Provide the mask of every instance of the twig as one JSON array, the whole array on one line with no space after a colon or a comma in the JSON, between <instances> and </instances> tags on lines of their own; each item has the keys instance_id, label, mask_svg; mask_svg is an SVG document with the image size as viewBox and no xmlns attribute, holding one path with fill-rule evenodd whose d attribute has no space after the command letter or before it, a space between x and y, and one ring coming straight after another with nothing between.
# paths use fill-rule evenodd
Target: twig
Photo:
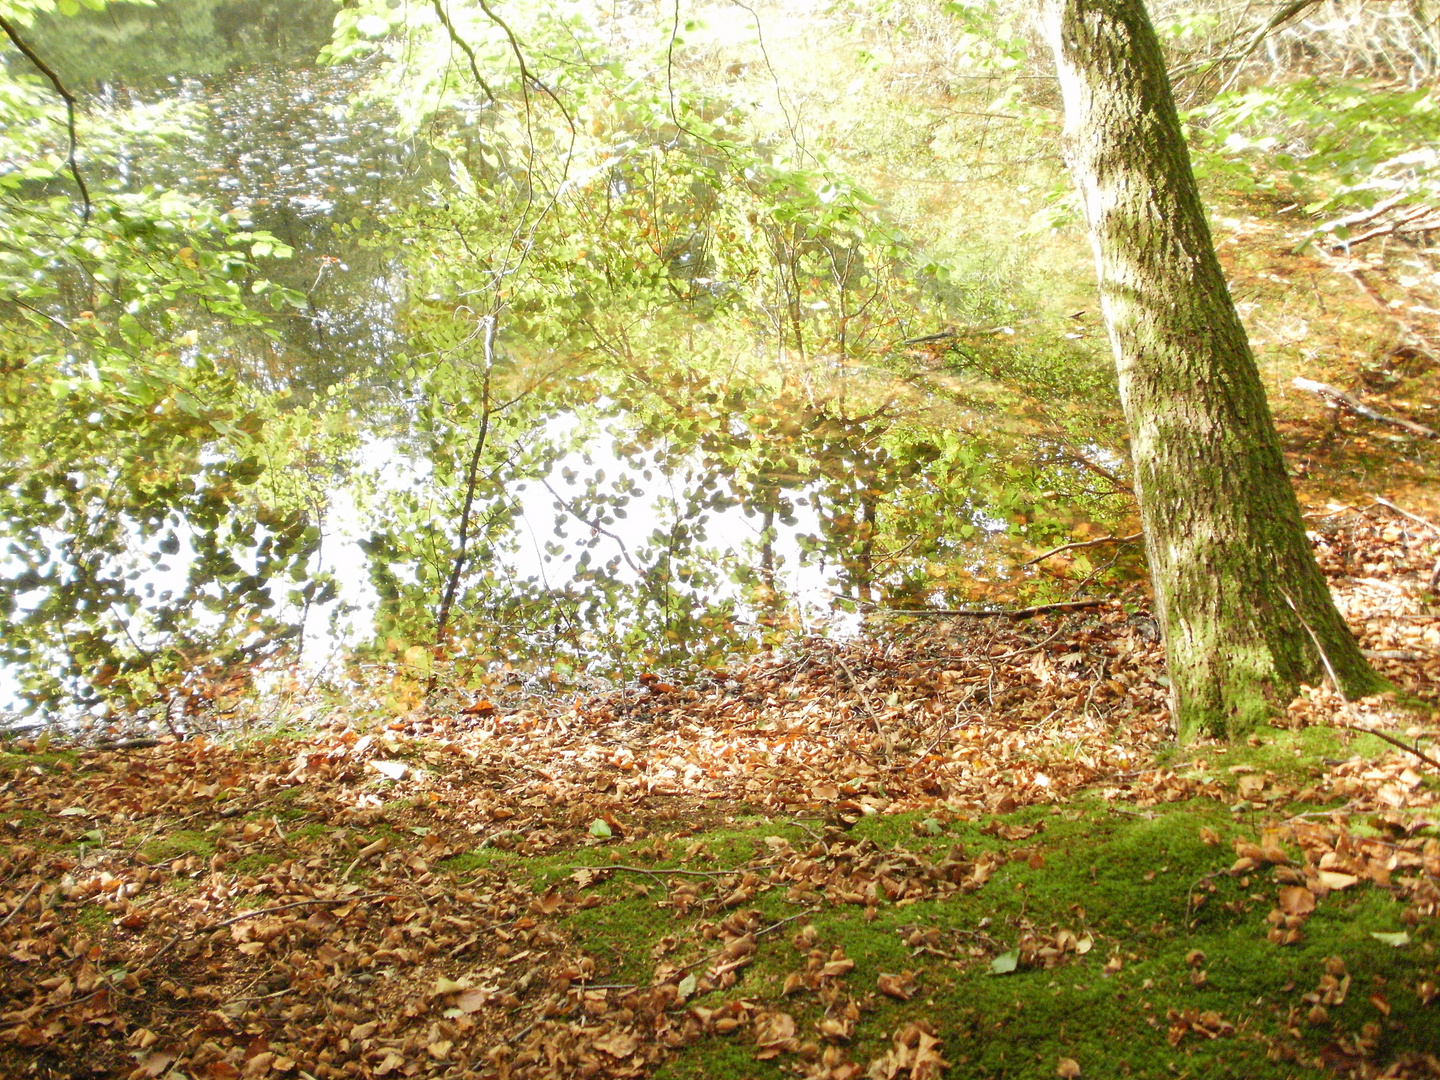
<instances>
[{"instance_id":1,"label":"twig","mask_svg":"<svg viewBox=\"0 0 1440 1080\"><path fill-rule=\"evenodd\" d=\"M1372 735L1392 745L1405 750L1436 769L1440 771L1440 762L1420 750L1389 734L1382 732L1347 724L1335 724L1334 726L1358 733Z\"/></svg>"},{"instance_id":2,"label":"twig","mask_svg":"<svg viewBox=\"0 0 1440 1080\"><path fill-rule=\"evenodd\" d=\"M0 17L0 28L21 53L47 78L65 104L66 109L68 140L67 162L82 199L82 223L88 224L92 211L92 206L88 189L79 170L76 155L77 140L75 118L77 100L64 85L58 76L32 48L21 38L15 26L7 19Z\"/></svg>"},{"instance_id":3,"label":"twig","mask_svg":"<svg viewBox=\"0 0 1440 1080\"><path fill-rule=\"evenodd\" d=\"M643 572L631 557L627 547L621 537L603 527L598 520L589 520L576 509L573 501L566 499L555 490L545 478L541 477L540 482L562 508L580 522L599 534L614 540L618 546L622 557L631 570L643 578Z\"/></svg>"},{"instance_id":4,"label":"twig","mask_svg":"<svg viewBox=\"0 0 1440 1080\"><path fill-rule=\"evenodd\" d=\"M822 837L816 833L800 820L796 819L789 822L791 824L805 832L813 839L817 841L821 841Z\"/></svg>"},{"instance_id":5,"label":"twig","mask_svg":"<svg viewBox=\"0 0 1440 1080\"><path fill-rule=\"evenodd\" d=\"M838 650L835 657L840 666L847 676L870 717L875 730L882 740L886 764L889 764L891 753L891 744L889 736L882 727L880 720L867 695L859 682Z\"/></svg>"},{"instance_id":6,"label":"twig","mask_svg":"<svg viewBox=\"0 0 1440 1080\"><path fill-rule=\"evenodd\" d=\"M904 345L913 345L948 341L957 337L957 329L952 326L948 326L938 332L931 334L905 339L899 344Z\"/></svg>"},{"instance_id":7,"label":"twig","mask_svg":"<svg viewBox=\"0 0 1440 1080\"><path fill-rule=\"evenodd\" d=\"M888 609L878 613L889 615L976 617L1004 617L1016 620L1021 620L1052 611L1065 611L1098 607L1109 603L1111 598L1097 598L1089 600L1061 602L1037 605L1021 609L1009 610L976 607L951 609Z\"/></svg>"},{"instance_id":8,"label":"twig","mask_svg":"<svg viewBox=\"0 0 1440 1080\"><path fill-rule=\"evenodd\" d=\"M1064 551L1093 547L1111 543L1124 544L1143 538L1143 531L1124 536L1108 536L1091 540L1064 544L1048 551L1026 562L1021 564L1021 568L1029 567Z\"/></svg>"},{"instance_id":9,"label":"twig","mask_svg":"<svg viewBox=\"0 0 1440 1080\"><path fill-rule=\"evenodd\" d=\"M28 902L38 889L40 888L41 882L37 880L24 895L16 906L6 916L3 921L0 921L0 929L3 929Z\"/></svg>"},{"instance_id":10,"label":"twig","mask_svg":"<svg viewBox=\"0 0 1440 1080\"><path fill-rule=\"evenodd\" d=\"M1343 261L1327 257L1321 252L1319 257L1330 265L1334 272L1345 275L1363 293L1384 319L1397 329L1400 341L1412 348L1433 362L1440 362L1440 357L1432 346L1394 313L1383 295L1360 269L1361 265L1353 260Z\"/></svg>"},{"instance_id":11,"label":"twig","mask_svg":"<svg viewBox=\"0 0 1440 1080\"><path fill-rule=\"evenodd\" d=\"M1349 700L1317 635L1299 612L1297 607L1289 595L1284 593L1285 598L1298 620L1311 638L1333 685L1342 701L1348 704Z\"/></svg>"},{"instance_id":12,"label":"twig","mask_svg":"<svg viewBox=\"0 0 1440 1080\"><path fill-rule=\"evenodd\" d=\"M143 962L147 968L182 940L221 930L245 920L296 908L315 905L339 905L366 900L393 898L396 894L392 892L355 894L350 896L329 898L314 898L247 911L219 923L180 932L167 941L156 953Z\"/></svg>"},{"instance_id":13,"label":"twig","mask_svg":"<svg viewBox=\"0 0 1440 1080\"><path fill-rule=\"evenodd\" d=\"M1375 650L1361 649L1361 654L1368 659L1383 659L1412 662L1424 659L1425 654L1407 650Z\"/></svg>"},{"instance_id":14,"label":"twig","mask_svg":"<svg viewBox=\"0 0 1440 1080\"><path fill-rule=\"evenodd\" d=\"M1007 660L1041 650L1055 640L1065 628L1063 624L1047 637L1038 643L995 656L984 658L993 666L998 661Z\"/></svg>"},{"instance_id":15,"label":"twig","mask_svg":"<svg viewBox=\"0 0 1440 1080\"><path fill-rule=\"evenodd\" d=\"M814 913L820 909L808 908L796 914L781 920L755 932L754 936L758 938L798 919ZM723 947L683 967L677 969L668 975L666 981L670 980L675 976L691 970L713 960L724 952Z\"/></svg>"},{"instance_id":16,"label":"twig","mask_svg":"<svg viewBox=\"0 0 1440 1080\"><path fill-rule=\"evenodd\" d=\"M1298 389L1311 392L1364 418L1399 428L1419 437L1430 439L1440 439L1440 432L1421 424L1382 413L1362 403L1352 396L1332 386L1302 377L1296 376L1290 384Z\"/></svg>"},{"instance_id":17,"label":"twig","mask_svg":"<svg viewBox=\"0 0 1440 1080\"><path fill-rule=\"evenodd\" d=\"M1372 503L1363 507L1357 507L1349 505L1343 506L1338 509L1322 514L1315 512L1302 514L1302 518L1324 521L1345 513L1363 513L1376 504Z\"/></svg>"},{"instance_id":18,"label":"twig","mask_svg":"<svg viewBox=\"0 0 1440 1080\"><path fill-rule=\"evenodd\" d=\"M612 864L601 866L592 866L572 865L568 869L576 871L583 870L612 870L632 872L657 877L668 875L679 875L722 878L741 873L751 868L747 867L734 870L718 872L710 872L685 869L667 869L657 870L625 865Z\"/></svg>"},{"instance_id":19,"label":"twig","mask_svg":"<svg viewBox=\"0 0 1440 1080\"><path fill-rule=\"evenodd\" d=\"M449 618L469 554L468 545L471 512L477 490L481 459L487 443L492 416L491 379L494 366L493 346L498 322L493 314L483 317L485 364L481 388L481 416L466 474L464 499L460 517L460 525L453 560L437 614L434 653L435 661L443 660L448 638ZM435 692L438 678L438 668L432 666L427 692Z\"/></svg>"},{"instance_id":20,"label":"twig","mask_svg":"<svg viewBox=\"0 0 1440 1080\"><path fill-rule=\"evenodd\" d=\"M1293 0L1289 4L1273 13L1271 17L1256 29L1238 52L1222 59L1226 61L1233 61L1235 65L1229 75L1220 86L1219 93L1224 93L1231 89L1238 78L1245 60L1256 51L1269 33L1316 4L1320 0Z\"/></svg>"},{"instance_id":21,"label":"twig","mask_svg":"<svg viewBox=\"0 0 1440 1080\"><path fill-rule=\"evenodd\" d=\"M1375 503L1386 507L1414 522L1425 526L1440 536L1440 527L1426 519L1405 510L1385 498L1373 496Z\"/></svg>"},{"instance_id":22,"label":"twig","mask_svg":"<svg viewBox=\"0 0 1440 1080\"><path fill-rule=\"evenodd\" d=\"M162 739L151 737L136 737L116 740L100 740L90 745L93 750L109 751L127 749L140 749L151 748L162 745Z\"/></svg>"},{"instance_id":23,"label":"twig","mask_svg":"<svg viewBox=\"0 0 1440 1080\"><path fill-rule=\"evenodd\" d=\"M440 0L433 0L432 4L439 20L446 30L451 41L464 52L469 62L471 73L491 104L496 102L496 96L478 69L476 54L471 46L457 32Z\"/></svg>"}]
</instances>

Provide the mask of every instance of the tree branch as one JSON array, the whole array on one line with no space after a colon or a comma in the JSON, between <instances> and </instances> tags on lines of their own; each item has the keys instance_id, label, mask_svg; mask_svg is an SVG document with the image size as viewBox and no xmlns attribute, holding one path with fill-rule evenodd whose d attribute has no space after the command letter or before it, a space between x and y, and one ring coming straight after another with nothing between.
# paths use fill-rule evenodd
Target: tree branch
<instances>
[{"instance_id":1,"label":"tree branch","mask_svg":"<svg viewBox=\"0 0 1440 1080\"><path fill-rule=\"evenodd\" d=\"M1090 600L1049 603L1014 610L974 607L951 609L892 609L879 612L888 615L978 617L1004 617L1016 620L1028 619L1036 615L1056 611L1065 611L1097 607L1110 603L1112 598L1099 598Z\"/></svg>"},{"instance_id":2,"label":"tree branch","mask_svg":"<svg viewBox=\"0 0 1440 1080\"><path fill-rule=\"evenodd\" d=\"M1133 542L1143 538L1143 531L1123 536L1108 536L1091 540L1064 544L1048 551L1022 564L1021 568L1027 567L1045 560L1052 556L1068 550L1088 548L1113 543L1121 544Z\"/></svg>"},{"instance_id":3,"label":"tree branch","mask_svg":"<svg viewBox=\"0 0 1440 1080\"><path fill-rule=\"evenodd\" d=\"M484 317L484 346L485 368L482 384L482 408L481 421L466 474L466 485L456 554L437 616L435 653L437 661L441 657L445 644L450 614L468 554L467 550L470 516L477 486L479 465L487 440L491 414L490 381L493 364L493 346L497 320L493 314ZM435 674L432 668L431 684L433 689Z\"/></svg>"},{"instance_id":4,"label":"tree branch","mask_svg":"<svg viewBox=\"0 0 1440 1080\"><path fill-rule=\"evenodd\" d=\"M1399 428L1419 437L1430 439L1440 439L1440 433L1424 425L1382 413L1364 404L1348 394L1332 386L1302 377L1297 376L1292 381L1291 386L1314 393L1332 403L1367 419Z\"/></svg>"},{"instance_id":5,"label":"tree branch","mask_svg":"<svg viewBox=\"0 0 1440 1080\"><path fill-rule=\"evenodd\" d=\"M68 145L67 162L82 198L82 224L88 224L93 209L88 189L78 167L76 156L77 139L75 119L76 100L54 71L23 39L14 25L7 19L0 17L0 28L14 45L50 82L65 104L67 117Z\"/></svg>"},{"instance_id":6,"label":"tree branch","mask_svg":"<svg viewBox=\"0 0 1440 1080\"><path fill-rule=\"evenodd\" d=\"M441 0L432 0L432 5L451 42L463 51L467 58L473 76L492 104L496 102L495 95L479 70L476 56L472 47L456 31Z\"/></svg>"}]
</instances>

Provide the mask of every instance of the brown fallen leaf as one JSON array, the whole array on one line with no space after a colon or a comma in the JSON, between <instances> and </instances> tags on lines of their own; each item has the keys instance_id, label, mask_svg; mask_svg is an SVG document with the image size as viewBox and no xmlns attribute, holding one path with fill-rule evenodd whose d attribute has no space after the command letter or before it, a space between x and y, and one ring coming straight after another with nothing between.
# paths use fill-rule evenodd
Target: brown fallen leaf
<instances>
[{"instance_id":1,"label":"brown fallen leaf","mask_svg":"<svg viewBox=\"0 0 1440 1080\"><path fill-rule=\"evenodd\" d=\"M454 1001L454 1007L464 1014L471 1014L480 1010L485 1004L488 998L487 992L480 989L469 989L459 994Z\"/></svg>"},{"instance_id":2,"label":"brown fallen leaf","mask_svg":"<svg viewBox=\"0 0 1440 1080\"><path fill-rule=\"evenodd\" d=\"M1279 889L1279 907L1286 915L1297 916L1306 916L1314 911L1316 904L1315 896L1306 886L1286 886Z\"/></svg>"},{"instance_id":3,"label":"brown fallen leaf","mask_svg":"<svg viewBox=\"0 0 1440 1080\"><path fill-rule=\"evenodd\" d=\"M837 947L832 953L829 961L824 964L819 972L820 976L829 978L844 975L854 968L855 964L854 960L846 957L842 949Z\"/></svg>"},{"instance_id":4,"label":"brown fallen leaf","mask_svg":"<svg viewBox=\"0 0 1440 1080\"><path fill-rule=\"evenodd\" d=\"M877 980L878 988L881 992L893 998L907 1002L916 992L915 979L915 973L907 969L898 974L880 973Z\"/></svg>"},{"instance_id":5,"label":"brown fallen leaf","mask_svg":"<svg viewBox=\"0 0 1440 1080\"><path fill-rule=\"evenodd\" d=\"M618 1059L622 1059L632 1056L639 1044L635 1037L629 1032L622 1030L616 1030L593 1043L594 1047Z\"/></svg>"}]
</instances>

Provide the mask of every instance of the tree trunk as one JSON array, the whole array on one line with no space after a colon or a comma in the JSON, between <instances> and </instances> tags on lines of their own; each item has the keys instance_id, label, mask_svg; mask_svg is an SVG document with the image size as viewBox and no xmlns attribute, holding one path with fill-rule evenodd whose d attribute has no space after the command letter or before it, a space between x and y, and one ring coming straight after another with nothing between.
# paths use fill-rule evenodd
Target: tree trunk
<instances>
[{"instance_id":1,"label":"tree trunk","mask_svg":"<svg viewBox=\"0 0 1440 1080\"><path fill-rule=\"evenodd\" d=\"M1374 693L1388 685L1371 671L1338 611L1310 550L1256 363L1215 254L1159 46L1141 0L1041 0L1042 27L1056 59L1065 110L1065 155L1085 208L1096 257L1103 311L1115 356L1121 397L1131 437L1134 471L1156 608L1167 646L1174 718L1180 737L1240 735L1285 705L1302 681L1316 685L1331 676L1352 696Z\"/></svg>"}]
</instances>

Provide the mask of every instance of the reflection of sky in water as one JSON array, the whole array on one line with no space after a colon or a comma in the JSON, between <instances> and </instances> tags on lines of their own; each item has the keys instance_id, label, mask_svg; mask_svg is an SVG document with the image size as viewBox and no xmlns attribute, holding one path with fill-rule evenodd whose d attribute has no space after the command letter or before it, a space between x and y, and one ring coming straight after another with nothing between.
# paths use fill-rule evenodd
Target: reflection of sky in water
<instances>
[{"instance_id":1,"label":"reflection of sky in water","mask_svg":"<svg viewBox=\"0 0 1440 1080\"><path fill-rule=\"evenodd\" d=\"M557 514L564 517L563 530L572 538L589 534L589 525L555 508L555 494L571 502L584 493L586 476L602 470L611 477L631 472L632 466L612 453L607 435L558 460L545 479L554 494L541 482L519 485L516 496L524 509L516 524L519 541L501 562L512 578L539 581L549 590L562 590L575 579L577 546L564 555L547 558L543 546L554 539ZM312 662L323 662L338 647L366 640L371 632L377 597L370 583L364 555L357 542L370 531L349 490L333 492L328 516L325 566L337 576L340 595L334 605L354 608L338 638L329 633L329 611L313 610L306 632L305 652ZM859 616L831 610L836 593L830 568L803 554L799 537L820 532L819 520L810 505L796 505L794 526L778 526L773 546L777 589L795 605L808 627L823 623L834 632L852 633L859 625ZM613 537L602 536L593 561L600 564L621 553L621 544L632 554L643 547L653 531L675 523L674 505L682 501L687 474L681 472L670 478L658 475L636 493L626 507L626 516L604 524ZM760 514L747 516L741 506L705 511L706 546L716 562L758 566L763 524ZM406 456L404 469L396 469L397 451L389 441L374 440L361 449L357 468L382 490L419 489L425 478L423 466ZM740 600L743 591L724 572L715 598ZM622 559L618 575L625 583L639 580ZM753 620L758 613L739 607L741 619ZM791 494L804 497L804 488Z\"/></svg>"}]
</instances>

